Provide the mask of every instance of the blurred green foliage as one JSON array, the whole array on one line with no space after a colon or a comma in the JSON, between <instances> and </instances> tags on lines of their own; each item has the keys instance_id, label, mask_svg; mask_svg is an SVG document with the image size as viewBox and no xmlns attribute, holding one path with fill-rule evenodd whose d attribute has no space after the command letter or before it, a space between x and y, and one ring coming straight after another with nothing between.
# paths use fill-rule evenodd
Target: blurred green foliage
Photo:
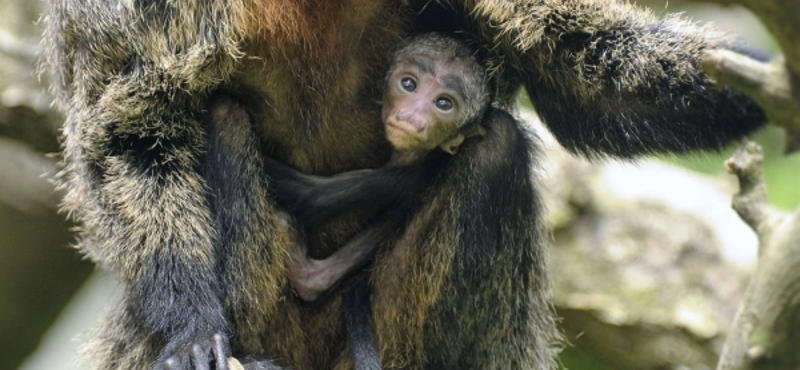
<instances>
[{"instance_id":1,"label":"blurred green foliage","mask_svg":"<svg viewBox=\"0 0 800 370\"><path fill-rule=\"evenodd\" d=\"M578 370L582 369L601 370L627 370L625 369L616 368L601 362L574 349L567 346L559 355L558 362L559 370Z\"/></svg>"}]
</instances>

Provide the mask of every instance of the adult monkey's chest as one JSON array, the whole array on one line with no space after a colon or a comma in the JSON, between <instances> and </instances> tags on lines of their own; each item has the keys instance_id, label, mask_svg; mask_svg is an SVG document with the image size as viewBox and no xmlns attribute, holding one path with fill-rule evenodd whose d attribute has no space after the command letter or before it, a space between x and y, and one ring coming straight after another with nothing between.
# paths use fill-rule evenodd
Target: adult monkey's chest
<instances>
[{"instance_id":1,"label":"adult monkey's chest","mask_svg":"<svg viewBox=\"0 0 800 370\"><path fill-rule=\"evenodd\" d=\"M258 11L252 17L262 17L245 44L245 54L240 75L242 82L258 96L249 103L255 115L256 129L262 138L265 153L291 164L305 172L327 174L351 169L376 166L385 161L388 150L379 116L381 94L384 76L393 51L403 35L407 11L394 0L332 0L317 2L298 0L262 0Z\"/></svg>"}]
</instances>

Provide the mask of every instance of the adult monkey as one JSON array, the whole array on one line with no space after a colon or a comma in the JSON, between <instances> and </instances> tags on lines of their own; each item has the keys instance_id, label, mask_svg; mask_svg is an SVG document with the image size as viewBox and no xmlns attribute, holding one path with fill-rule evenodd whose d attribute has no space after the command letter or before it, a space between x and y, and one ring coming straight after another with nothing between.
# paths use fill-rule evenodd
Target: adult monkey
<instances>
[{"instance_id":1,"label":"adult monkey","mask_svg":"<svg viewBox=\"0 0 800 370\"><path fill-rule=\"evenodd\" d=\"M262 155L276 158L308 173L325 175L360 168L381 166L389 154L375 103L392 50L402 37L429 31L458 35L480 48L493 66L497 106L510 106L524 84L541 117L564 146L581 154L628 157L647 152L715 149L761 125L763 112L750 101L729 90L718 90L698 68L697 59L704 48L740 49L722 35L674 18L660 20L625 3L607 0L466 0L462 1L338 0L315 2L304 0L51 0L45 50L59 109L67 115L63 132L68 194L64 204L83 224L81 249L97 262L121 275L127 293L106 323L91 354L100 369L203 368L206 356L223 369L227 338L233 354L260 354L276 360L264 366L310 369L350 368L337 298L311 309L285 298L283 269L293 232L277 220L260 167ZM496 110L486 121L487 134L482 140L464 144L424 195L425 205L410 221L392 250L377 257L371 280L377 337L383 368L504 368L545 369L554 366L548 344L556 332L547 296L548 284L539 204L530 170L535 146L508 115ZM369 212L355 212L315 228L306 235L314 258L324 257L357 232L370 217ZM244 104L250 115L232 123L228 107ZM241 125L224 135L215 124L221 121Z\"/></svg>"}]
</instances>

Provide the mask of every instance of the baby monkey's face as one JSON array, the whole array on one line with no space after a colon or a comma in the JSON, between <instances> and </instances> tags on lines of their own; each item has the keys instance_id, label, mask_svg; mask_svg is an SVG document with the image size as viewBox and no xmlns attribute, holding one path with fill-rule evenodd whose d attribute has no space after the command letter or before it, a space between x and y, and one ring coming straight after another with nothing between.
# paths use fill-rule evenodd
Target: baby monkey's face
<instances>
[{"instance_id":1,"label":"baby monkey's face","mask_svg":"<svg viewBox=\"0 0 800 370\"><path fill-rule=\"evenodd\" d=\"M397 63L390 72L382 106L382 117L387 138L395 150L405 152L427 151L441 145L449 139L457 135L460 129L470 117L465 117L466 100L463 91L463 82L459 74L463 69L455 62L442 61L426 55L414 55Z\"/></svg>"}]
</instances>

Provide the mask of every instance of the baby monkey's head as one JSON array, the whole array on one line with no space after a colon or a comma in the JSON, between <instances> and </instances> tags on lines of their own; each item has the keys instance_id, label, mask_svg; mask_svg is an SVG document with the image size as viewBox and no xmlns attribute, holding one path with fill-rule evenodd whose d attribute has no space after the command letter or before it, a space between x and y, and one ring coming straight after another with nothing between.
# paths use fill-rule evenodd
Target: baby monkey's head
<instances>
[{"instance_id":1,"label":"baby monkey's head","mask_svg":"<svg viewBox=\"0 0 800 370\"><path fill-rule=\"evenodd\" d=\"M485 70L477 60L472 49L459 40L434 34L427 34L414 39L395 53L392 66L388 74L382 108L382 116L387 138L395 150L402 152L428 151L440 145L447 152L454 153L465 137L480 134L478 123L489 103L489 96Z\"/></svg>"}]
</instances>

